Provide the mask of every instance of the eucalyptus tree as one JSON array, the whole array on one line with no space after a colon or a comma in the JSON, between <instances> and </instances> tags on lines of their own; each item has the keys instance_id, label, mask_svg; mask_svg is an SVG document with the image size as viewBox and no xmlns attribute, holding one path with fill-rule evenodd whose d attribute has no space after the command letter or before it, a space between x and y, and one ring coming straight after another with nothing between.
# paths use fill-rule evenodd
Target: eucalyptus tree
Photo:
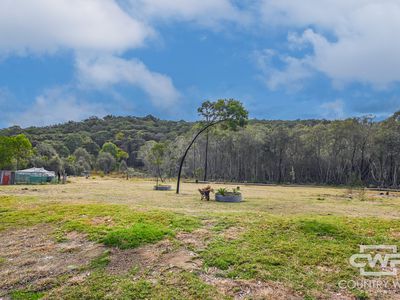
<instances>
[{"instance_id":1,"label":"eucalyptus tree","mask_svg":"<svg viewBox=\"0 0 400 300\"><path fill-rule=\"evenodd\" d=\"M116 163L116 160L114 156L108 152L100 152L97 159L97 164L100 169L106 174L110 173L115 167Z\"/></svg>"},{"instance_id":2,"label":"eucalyptus tree","mask_svg":"<svg viewBox=\"0 0 400 300\"><path fill-rule=\"evenodd\" d=\"M0 136L0 169L6 168L10 166L12 163L13 156L12 143L11 138L4 136Z\"/></svg>"},{"instance_id":3,"label":"eucalyptus tree","mask_svg":"<svg viewBox=\"0 0 400 300\"><path fill-rule=\"evenodd\" d=\"M123 159L119 165L119 171L120 173L124 173L126 174L126 178L128 181L129 177L128 168L127 164L125 160L124 161Z\"/></svg>"},{"instance_id":4,"label":"eucalyptus tree","mask_svg":"<svg viewBox=\"0 0 400 300\"><path fill-rule=\"evenodd\" d=\"M57 173L62 171L63 169L63 163L61 159L57 154L56 156L52 157L48 162L47 167L51 170L55 172L57 175Z\"/></svg>"},{"instance_id":5,"label":"eucalyptus tree","mask_svg":"<svg viewBox=\"0 0 400 300\"><path fill-rule=\"evenodd\" d=\"M0 136L0 168L14 167L17 169L22 166L26 164L28 160L32 155L33 153L32 149L32 145L29 139L23 134L17 134L19 135L9 137L5 136Z\"/></svg>"},{"instance_id":6,"label":"eucalyptus tree","mask_svg":"<svg viewBox=\"0 0 400 300\"><path fill-rule=\"evenodd\" d=\"M202 133L206 131L210 128L217 125L221 126L221 128L234 130L238 127L244 127L248 120L248 111L246 110L241 102L233 99L220 99L214 102L205 101L199 109L199 113L203 112L207 116L207 120L202 124L203 126L199 131L194 137L186 149L181 159L179 167L177 185L176 192L178 195L180 188L180 181L182 169L185 159L191 147L196 140Z\"/></svg>"},{"instance_id":7,"label":"eucalyptus tree","mask_svg":"<svg viewBox=\"0 0 400 300\"><path fill-rule=\"evenodd\" d=\"M143 146L141 148L139 152L139 158L141 158L145 165L147 170L156 177L157 185L159 179L164 182L163 176L166 158L167 150L167 146L164 142L149 141Z\"/></svg>"},{"instance_id":8,"label":"eucalyptus tree","mask_svg":"<svg viewBox=\"0 0 400 300\"><path fill-rule=\"evenodd\" d=\"M203 102L201 106L201 107L198 108L198 113L203 119L204 120L200 123L203 124L207 124L213 122L218 117L215 113L215 102L213 102L206 100L208 101ZM209 136L209 129L210 131L209 127L206 131L205 155L204 164L204 176L203 180L207 182L208 161Z\"/></svg>"},{"instance_id":9,"label":"eucalyptus tree","mask_svg":"<svg viewBox=\"0 0 400 300\"><path fill-rule=\"evenodd\" d=\"M16 168L18 169L22 165L26 165L27 161L32 154L32 145L29 139L23 134L20 134L12 138L13 154L14 158L16 162Z\"/></svg>"},{"instance_id":10,"label":"eucalyptus tree","mask_svg":"<svg viewBox=\"0 0 400 300\"><path fill-rule=\"evenodd\" d=\"M129 154L118 147L118 146L111 142L107 142L105 143L104 143L100 151L100 153L108 153L112 155L117 161L126 160L129 158Z\"/></svg>"},{"instance_id":11,"label":"eucalyptus tree","mask_svg":"<svg viewBox=\"0 0 400 300\"><path fill-rule=\"evenodd\" d=\"M65 137L64 142L65 146L69 149L70 153L73 153L77 148L81 147L83 143L83 139L81 135L77 133L73 133L69 134Z\"/></svg>"},{"instance_id":12,"label":"eucalyptus tree","mask_svg":"<svg viewBox=\"0 0 400 300\"><path fill-rule=\"evenodd\" d=\"M158 177L163 183L162 166L164 162L164 161L166 150L166 146L164 143L158 142L160 143L155 143L151 149L150 148L151 161L154 165L156 170L157 178L157 186L158 184Z\"/></svg>"}]
</instances>

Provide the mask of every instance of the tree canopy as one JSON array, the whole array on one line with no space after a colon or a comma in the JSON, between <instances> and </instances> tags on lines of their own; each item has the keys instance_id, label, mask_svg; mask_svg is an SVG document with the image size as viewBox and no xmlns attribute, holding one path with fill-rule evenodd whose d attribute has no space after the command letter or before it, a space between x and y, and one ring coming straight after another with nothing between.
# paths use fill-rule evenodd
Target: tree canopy
<instances>
[{"instance_id":1,"label":"tree canopy","mask_svg":"<svg viewBox=\"0 0 400 300\"><path fill-rule=\"evenodd\" d=\"M147 171L152 175L156 177L158 183L158 179L163 180L163 175L165 172L165 164L167 152L167 144L160 142L149 141L142 147L140 151L139 156L143 161L145 165Z\"/></svg>"},{"instance_id":2,"label":"tree canopy","mask_svg":"<svg viewBox=\"0 0 400 300\"><path fill-rule=\"evenodd\" d=\"M212 102L208 100L203 102L201 106L198 109L199 115L203 117L203 122L206 124L204 125L221 123L221 126L225 127L229 127L231 129L236 129L239 125L239 127L243 127L247 123L248 117L248 111L245 109L240 101L232 99L219 99L218 101Z\"/></svg>"},{"instance_id":3,"label":"tree canopy","mask_svg":"<svg viewBox=\"0 0 400 300\"><path fill-rule=\"evenodd\" d=\"M28 138L23 134L17 134L19 135L9 137L5 136L0 136L0 168L3 169L8 168L13 169L17 169L26 165L28 161L32 154L32 145Z\"/></svg>"}]
</instances>

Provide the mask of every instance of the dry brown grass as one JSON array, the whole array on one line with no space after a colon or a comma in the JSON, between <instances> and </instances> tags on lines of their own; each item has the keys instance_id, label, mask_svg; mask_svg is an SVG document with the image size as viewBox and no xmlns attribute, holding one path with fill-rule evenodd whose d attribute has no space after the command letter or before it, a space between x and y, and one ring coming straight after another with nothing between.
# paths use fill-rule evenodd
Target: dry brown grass
<instances>
[{"instance_id":1,"label":"dry brown grass","mask_svg":"<svg viewBox=\"0 0 400 300\"><path fill-rule=\"evenodd\" d=\"M94 179L76 178L71 178L71 183L64 185L42 185L25 187L21 186L0 186L0 195L21 195L38 197L42 202L75 203L89 203L124 204L136 209L147 210L162 209L196 215L200 215L216 213L265 213L281 215L322 215L373 216L387 218L397 218L400 207L400 193L393 193L389 196L382 196L378 191L367 191L363 199L357 196L357 191L350 200L346 188L321 187L255 186L240 186L245 202L238 204L226 204L213 201L200 201L200 196L197 190L202 184L182 183L181 194L177 195L174 191L153 191L154 182L139 179L129 180L114 178L98 178ZM215 190L225 185L212 184ZM226 186L230 189L236 186Z\"/></svg>"}]
</instances>

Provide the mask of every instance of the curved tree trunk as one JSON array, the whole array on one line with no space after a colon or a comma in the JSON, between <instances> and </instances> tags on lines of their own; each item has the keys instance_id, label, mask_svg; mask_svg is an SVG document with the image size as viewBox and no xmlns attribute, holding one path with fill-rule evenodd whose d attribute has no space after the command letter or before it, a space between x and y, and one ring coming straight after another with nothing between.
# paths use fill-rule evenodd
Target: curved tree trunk
<instances>
[{"instance_id":1,"label":"curved tree trunk","mask_svg":"<svg viewBox=\"0 0 400 300\"><path fill-rule=\"evenodd\" d=\"M180 188L180 182L181 174L184 162L185 159L191 147L199 136L200 136L200 134L207 130L209 128L213 126L222 122L227 121L225 120L219 120L221 121L214 122L207 125L200 130L195 136L189 145L186 149L183 156L182 157L180 163L178 174L177 184L176 193L179 194Z\"/></svg>"}]
</instances>

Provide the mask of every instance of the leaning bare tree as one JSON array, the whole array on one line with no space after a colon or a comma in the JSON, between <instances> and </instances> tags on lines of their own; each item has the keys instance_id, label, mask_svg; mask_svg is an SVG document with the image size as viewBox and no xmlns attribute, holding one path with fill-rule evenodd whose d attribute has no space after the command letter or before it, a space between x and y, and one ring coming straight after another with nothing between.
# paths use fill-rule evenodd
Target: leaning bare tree
<instances>
[{"instance_id":1,"label":"leaning bare tree","mask_svg":"<svg viewBox=\"0 0 400 300\"><path fill-rule=\"evenodd\" d=\"M206 100L198 110L199 114L204 117L203 126L200 131L196 134L186 149L181 159L179 168L177 184L176 193L179 194L180 186L180 181L182 169L185 159L191 147L199 136L213 126L218 125L225 129L230 129L234 130L238 127L242 127L246 125L248 118L248 112L243 106L241 102L233 99L221 99L214 102L207 101Z\"/></svg>"}]
</instances>

